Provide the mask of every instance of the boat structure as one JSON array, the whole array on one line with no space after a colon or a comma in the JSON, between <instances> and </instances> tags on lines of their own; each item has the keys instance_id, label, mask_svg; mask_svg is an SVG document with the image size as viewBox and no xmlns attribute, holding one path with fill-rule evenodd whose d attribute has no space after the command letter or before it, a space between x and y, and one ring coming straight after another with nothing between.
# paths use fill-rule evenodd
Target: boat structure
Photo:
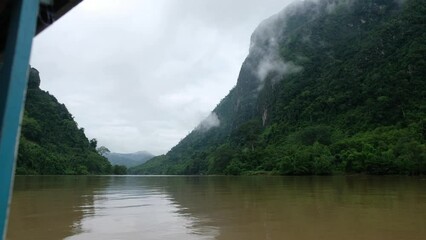
<instances>
[{"instance_id":1,"label":"boat structure","mask_svg":"<svg viewBox=\"0 0 426 240\"><path fill-rule=\"evenodd\" d=\"M29 62L33 39L38 34L50 26L74 7L79 4L83 0L2 0L0 3L0 234L0 239L5 239L9 212L9 207L13 188L13 184L18 144L20 132L20 126L24 107L29 70L30 69Z\"/></svg>"}]
</instances>

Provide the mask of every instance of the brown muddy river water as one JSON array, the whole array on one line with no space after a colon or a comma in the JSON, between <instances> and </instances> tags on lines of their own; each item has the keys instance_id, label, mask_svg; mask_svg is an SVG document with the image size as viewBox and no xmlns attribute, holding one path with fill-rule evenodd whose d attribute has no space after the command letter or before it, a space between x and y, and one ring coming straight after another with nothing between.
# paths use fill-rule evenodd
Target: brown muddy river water
<instances>
[{"instance_id":1,"label":"brown muddy river water","mask_svg":"<svg viewBox=\"0 0 426 240\"><path fill-rule=\"evenodd\" d=\"M93 177L71 176L18 176L15 182L7 239L14 240L53 239L86 240L109 239L185 240L200 239L237 240L311 240L315 239L334 240L426 240L426 177L370 177L364 176L342 177L161 177L127 176L122 177L106 176Z\"/></svg>"}]
</instances>

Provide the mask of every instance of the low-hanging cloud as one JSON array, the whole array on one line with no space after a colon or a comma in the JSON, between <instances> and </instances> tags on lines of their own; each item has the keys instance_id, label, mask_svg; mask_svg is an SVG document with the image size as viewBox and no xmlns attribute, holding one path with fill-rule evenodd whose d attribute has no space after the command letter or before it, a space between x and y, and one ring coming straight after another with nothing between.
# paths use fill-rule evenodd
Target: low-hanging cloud
<instances>
[{"instance_id":1,"label":"low-hanging cloud","mask_svg":"<svg viewBox=\"0 0 426 240\"><path fill-rule=\"evenodd\" d=\"M253 65L252 71L258 79L259 85L258 90L262 89L266 79L270 79L273 83L284 79L284 75L297 73L303 70L303 66L298 65L291 61L282 57L281 53L280 44L287 39L286 33L288 21L292 16L299 15L309 16L308 21L314 21L320 15L325 13L330 14L334 13L339 8L350 8L359 0L305 0L301 1L295 1L280 12L273 16L263 21L256 29L252 35L250 49L250 55L258 61ZM310 41L310 36L306 35L302 39L307 42ZM406 0L392 0L401 5Z\"/></svg>"},{"instance_id":2,"label":"low-hanging cloud","mask_svg":"<svg viewBox=\"0 0 426 240\"><path fill-rule=\"evenodd\" d=\"M220 125L220 121L216 113L214 112L211 113L211 114L198 125L196 129L198 131L204 132L209 130L212 128L221 126Z\"/></svg>"},{"instance_id":3,"label":"low-hanging cloud","mask_svg":"<svg viewBox=\"0 0 426 240\"><path fill-rule=\"evenodd\" d=\"M271 74L275 75L272 80L274 81L278 81L286 74L290 74L300 72L303 68L297 65L290 61L286 62L276 53L271 53L263 57L258 65L256 70L256 74L260 81L263 83L267 77Z\"/></svg>"},{"instance_id":4,"label":"low-hanging cloud","mask_svg":"<svg viewBox=\"0 0 426 240\"><path fill-rule=\"evenodd\" d=\"M271 77L272 82L280 81L284 75L296 73L302 71L303 67L297 65L291 61L288 61L280 55L280 47L279 43L285 38L284 31L286 27L287 17L304 9L299 6L303 4L298 3L263 21L257 28L253 34L251 40L250 55L257 59L258 62L255 66L253 70L259 81L259 90L263 88L264 82L267 78Z\"/></svg>"}]
</instances>

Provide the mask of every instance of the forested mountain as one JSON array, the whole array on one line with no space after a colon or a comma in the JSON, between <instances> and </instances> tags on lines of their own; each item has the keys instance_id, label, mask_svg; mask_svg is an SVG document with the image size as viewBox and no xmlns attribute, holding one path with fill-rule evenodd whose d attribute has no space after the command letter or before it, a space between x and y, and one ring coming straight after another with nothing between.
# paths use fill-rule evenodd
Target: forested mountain
<instances>
[{"instance_id":1,"label":"forested mountain","mask_svg":"<svg viewBox=\"0 0 426 240\"><path fill-rule=\"evenodd\" d=\"M330 174L338 172L378 174L426 174L426 0L320 0L316 1L300 1L291 5L281 12L261 23L252 36L249 55L244 62L236 85L217 106L209 117L165 155L157 157L138 167L131 169L132 173L147 174L250 174L265 172L294 175L319 174Z\"/></svg>"},{"instance_id":2,"label":"forested mountain","mask_svg":"<svg viewBox=\"0 0 426 240\"><path fill-rule=\"evenodd\" d=\"M64 104L60 104L55 97L40 89L40 80L39 73L36 69L32 68L30 72L26 101L21 133L16 171L17 174L108 174L112 173L112 167L106 158L102 156L96 151L97 143L95 139L89 141L85 135L83 128L79 128Z\"/></svg>"},{"instance_id":3,"label":"forested mountain","mask_svg":"<svg viewBox=\"0 0 426 240\"><path fill-rule=\"evenodd\" d=\"M128 167L133 167L144 163L155 156L150 153L145 151L138 151L140 152L130 153L116 153L112 152L110 153L106 153L105 156L113 165L120 165Z\"/></svg>"}]
</instances>

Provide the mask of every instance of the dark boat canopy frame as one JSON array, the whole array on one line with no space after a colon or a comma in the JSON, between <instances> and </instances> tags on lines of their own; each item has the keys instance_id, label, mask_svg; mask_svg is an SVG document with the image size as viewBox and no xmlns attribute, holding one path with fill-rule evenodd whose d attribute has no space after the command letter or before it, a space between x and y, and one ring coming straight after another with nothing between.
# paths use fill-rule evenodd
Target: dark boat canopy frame
<instances>
[{"instance_id":1,"label":"dark boat canopy frame","mask_svg":"<svg viewBox=\"0 0 426 240\"><path fill-rule=\"evenodd\" d=\"M84 0L39 0L40 2L39 10L37 19L36 34L37 35L52 24L59 19L74 7ZM13 5L16 0L2 0L0 3L0 56L2 56L4 51L5 46L8 33L8 29L10 22Z\"/></svg>"},{"instance_id":2,"label":"dark boat canopy frame","mask_svg":"<svg viewBox=\"0 0 426 240\"><path fill-rule=\"evenodd\" d=\"M0 239L5 239L6 235L7 223L12 192L18 142L28 79L29 67L29 62L33 37L48 27L83 0L1 0L0 3Z\"/></svg>"}]
</instances>

